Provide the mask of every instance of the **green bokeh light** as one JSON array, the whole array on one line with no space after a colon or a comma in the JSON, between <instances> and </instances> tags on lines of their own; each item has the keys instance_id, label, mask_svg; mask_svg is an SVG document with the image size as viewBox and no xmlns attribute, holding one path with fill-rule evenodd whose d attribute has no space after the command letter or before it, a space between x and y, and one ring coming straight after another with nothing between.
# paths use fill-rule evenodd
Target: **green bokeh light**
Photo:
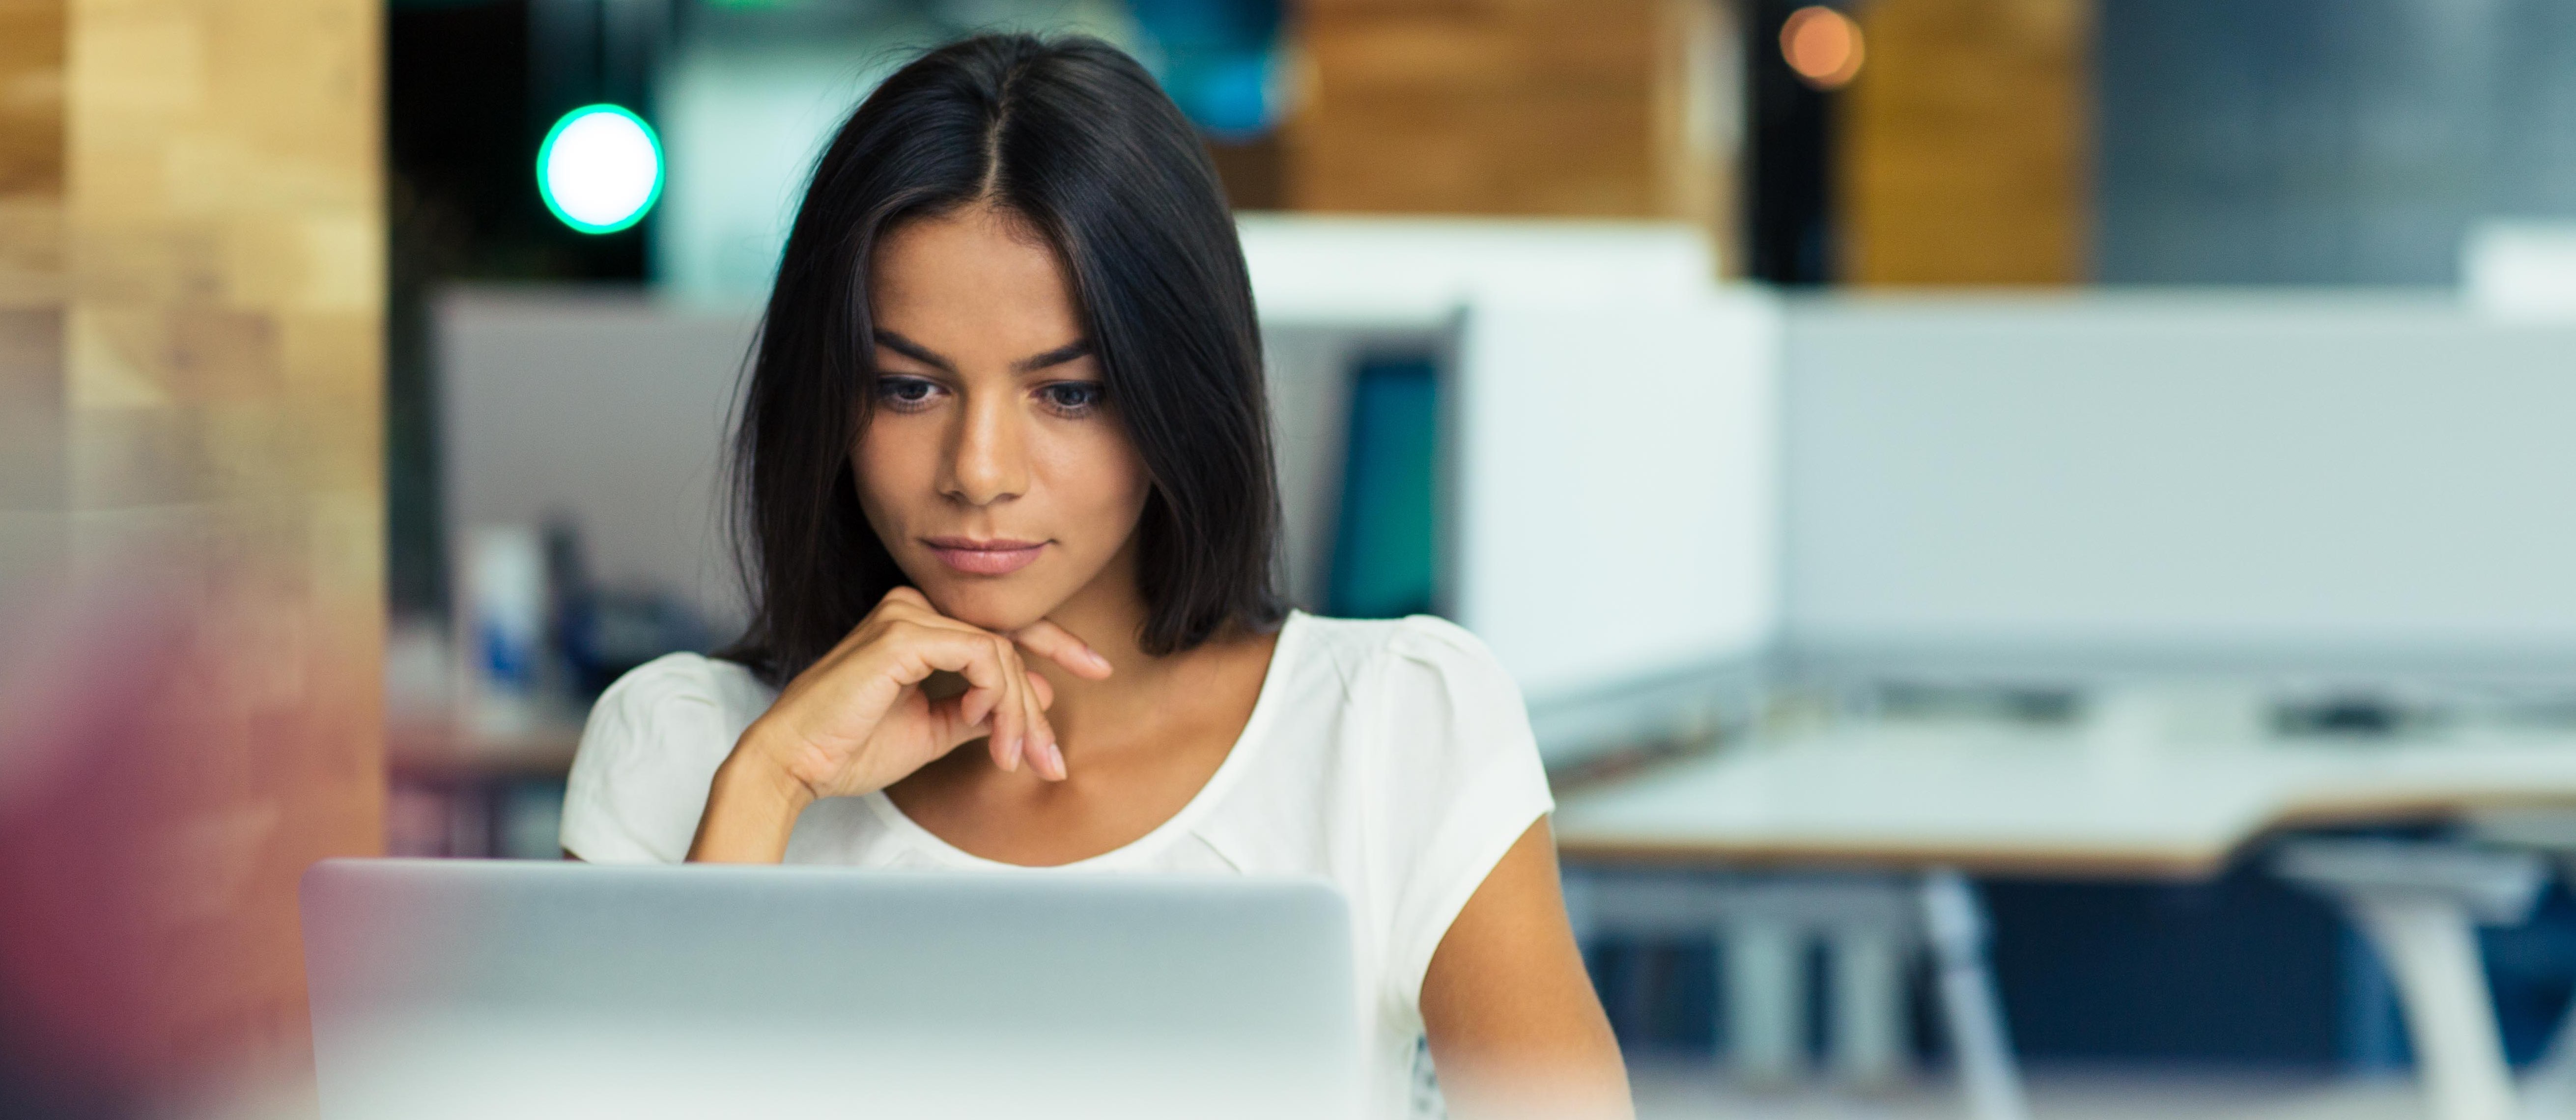
<instances>
[{"instance_id":1,"label":"green bokeh light","mask_svg":"<svg viewBox=\"0 0 2576 1120\"><path fill-rule=\"evenodd\" d=\"M665 163L659 138L642 118L622 106L604 103L584 106L568 112L551 127L537 155L536 170L541 197L551 212L568 226L586 234L608 234L626 230L642 220L657 202L664 185Z\"/></svg>"}]
</instances>

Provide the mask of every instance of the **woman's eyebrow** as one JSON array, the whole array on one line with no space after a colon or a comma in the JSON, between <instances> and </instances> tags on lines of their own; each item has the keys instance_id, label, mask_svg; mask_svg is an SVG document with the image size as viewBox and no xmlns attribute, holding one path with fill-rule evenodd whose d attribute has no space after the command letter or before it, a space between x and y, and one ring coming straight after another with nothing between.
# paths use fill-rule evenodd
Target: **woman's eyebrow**
<instances>
[{"instance_id":1,"label":"woman's eyebrow","mask_svg":"<svg viewBox=\"0 0 2576 1120\"><path fill-rule=\"evenodd\" d=\"M874 341L878 344L905 356L952 374L957 372L952 362L933 351L897 333L882 329L873 330Z\"/></svg>"},{"instance_id":2,"label":"woman's eyebrow","mask_svg":"<svg viewBox=\"0 0 2576 1120\"><path fill-rule=\"evenodd\" d=\"M891 330L877 329L872 332L876 343L905 356L952 374L958 372L953 363L936 352ZM1093 344L1088 338L1076 341L1013 363L1013 372L1028 373L1071 361L1093 353Z\"/></svg>"},{"instance_id":3,"label":"woman's eyebrow","mask_svg":"<svg viewBox=\"0 0 2576 1120\"><path fill-rule=\"evenodd\" d=\"M1093 353L1093 344L1087 337L1014 363L1014 371L1024 373L1031 372L1071 361Z\"/></svg>"}]
</instances>

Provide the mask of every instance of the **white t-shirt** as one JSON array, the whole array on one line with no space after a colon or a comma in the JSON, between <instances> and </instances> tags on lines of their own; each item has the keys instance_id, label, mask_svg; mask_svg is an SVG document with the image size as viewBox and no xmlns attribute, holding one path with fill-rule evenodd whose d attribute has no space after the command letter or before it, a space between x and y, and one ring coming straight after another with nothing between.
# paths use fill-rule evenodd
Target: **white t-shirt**
<instances>
[{"instance_id":1,"label":"white t-shirt","mask_svg":"<svg viewBox=\"0 0 2576 1120\"><path fill-rule=\"evenodd\" d=\"M1392 621L1335 620L1292 612L1284 625L1249 721L1230 753L1199 793L1166 822L1127 846L1053 870L1322 876L1341 887L1353 917L1354 957L1369 1048L1366 1073L1372 1116L1403 1116L1415 1109L1422 1026L1418 998L1427 965L1453 919L1504 851L1553 805L1517 687L1476 637L1447 622L1421 616ZM564 849L593 862L678 862L686 857L715 771L746 727L769 707L775 695L738 664L676 653L627 673L604 694L590 717L570 778L561 836ZM816 802L793 828L786 860L893 869L1030 871L967 854L916 825L882 793Z\"/></svg>"}]
</instances>

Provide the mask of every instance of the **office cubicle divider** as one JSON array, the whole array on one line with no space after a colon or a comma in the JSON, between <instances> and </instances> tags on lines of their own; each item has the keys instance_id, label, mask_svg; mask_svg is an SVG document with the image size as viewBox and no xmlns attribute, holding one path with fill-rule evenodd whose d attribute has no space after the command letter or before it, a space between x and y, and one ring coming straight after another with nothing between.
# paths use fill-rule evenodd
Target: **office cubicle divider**
<instances>
[{"instance_id":1,"label":"office cubicle divider","mask_svg":"<svg viewBox=\"0 0 2576 1120\"><path fill-rule=\"evenodd\" d=\"M1791 300L1786 322L1784 649L1793 672L1821 681L1938 677L2075 683L2172 675L2370 684L2417 680L2576 681L2576 521L2561 514L2576 493L2576 324L2509 322L2479 315L2447 293L2228 291L2066 295L1829 297Z\"/></svg>"},{"instance_id":2,"label":"office cubicle divider","mask_svg":"<svg viewBox=\"0 0 2576 1120\"><path fill-rule=\"evenodd\" d=\"M1452 617L1484 639L1521 684L1554 764L1620 738L1653 740L1748 714L1736 685L1757 682L1778 629L1778 306L1767 293L1701 287L1662 294L1606 293L1588 299L1481 292L1465 309L1454 368L1449 508L1454 519L1444 602Z\"/></svg>"},{"instance_id":3,"label":"office cubicle divider","mask_svg":"<svg viewBox=\"0 0 2576 1120\"><path fill-rule=\"evenodd\" d=\"M1704 234L1682 224L1637 222L1264 216L1239 222L1271 352L1273 402L1337 403L1353 411L1346 427L1282 406L1282 481L1291 532L1290 584L1305 594L1356 584L1376 546L1330 538L1412 522L1405 539L1434 541L1433 609L1482 636L1523 687L1549 764L1571 767L1603 747L1700 735L1714 722L1742 718L1776 641L1778 305L1767 293L1719 287ZM1418 421L1409 444L1383 428L1383 360L1428 355L1437 377L1407 384L1436 398L1436 464L1429 495L1380 466L1422 452ZM1387 607L1324 595L1325 606ZM1371 516L1401 508L1423 511L1386 521ZM1343 435L1339 449L1315 440Z\"/></svg>"}]
</instances>

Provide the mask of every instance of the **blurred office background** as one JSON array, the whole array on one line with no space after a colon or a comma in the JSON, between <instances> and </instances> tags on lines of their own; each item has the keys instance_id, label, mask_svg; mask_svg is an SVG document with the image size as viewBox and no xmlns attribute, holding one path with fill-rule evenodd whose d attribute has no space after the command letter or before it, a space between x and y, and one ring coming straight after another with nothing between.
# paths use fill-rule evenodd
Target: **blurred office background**
<instances>
[{"instance_id":1,"label":"blurred office background","mask_svg":"<svg viewBox=\"0 0 2576 1120\"><path fill-rule=\"evenodd\" d=\"M215 982L120 995L155 1031L0 1032L0 1114L21 1086L131 1104L118 1070L190 1079L245 1052L292 1055L303 1027L291 942L293 874L321 853L553 858L563 778L589 699L627 667L730 639L744 610L722 530L721 445L742 362L803 175L831 127L910 53L982 28L1088 32L1136 53L1200 128L1242 224L1265 322L1289 533L1284 582L1305 609L1373 617L1432 610L1476 629L1521 679L1551 769L1587 956L1654 1114L1954 1115L2014 1120L2020 1096L1979 1080L1976 982L2041 1115L2497 1116L2500 1055L2534 1106L2576 1099L2545 1055L2576 988L2576 899L2556 878L2576 783L2576 451L2576 8L2551 0L257 0L151 3L107 13L42 1L0 7L0 595L16 689L0 689L0 735L129 768L0 766L0 852L0 884L83 917L0 906L0 990L46 1010L48 949L107 930L189 948ZM100 874L206 884L147 923L35 858L133 787L126 813L188 857L173 874L144 845L91 852ZM2365 917L2390 889L2474 938L2392 976L2393 940ZM1982 918L1991 941L1947 937L1915 904L1918 885ZM1625 570L1643 526L1684 574ZM2483 1027L2423 1010L2474 981Z\"/></svg>"},{"instance_id":2,"label":"blurred office background","mask_svg":"<svg viewBox=\"0 0 2576 1120\"><path fill-rule=\"evenodd\" d=\"M2566 456L2541 453L2570 414L2534 412L2490 430L2425 430L2569 402L2550 374L2576 335L2501 323L2477 281L2479 245L2535 254L2546 319L2552 222L2576 221L2576 13L2544 0L1847 0L396 0L388 12L387 134L392 260L387 418L393 851L544 858L582 704L617 673L662 652L719 644L742 617L720 531L717 439L804 169L847 108L912 51L984 27L1089 32L1138 54L1200 127L1245 224L1272 353L1290 528L1287 582L1302 607L1354 615L1441 611L1481 631L1521 673L1563 786L1639 780L1667 760L1759 750L1780 719L2083 728L2142 680L2218 691L2271 733L2358 752L2431 724L2560 718L2576 695L2569 590L2545 572L2570 542L2516 527L2570 491ZM2138 874L2073 859L1980 876L2000 1008L2048 1112L2413 1114L2406 1090L2348 1090L2413 1068L2401 1001L2371 944L2323 897L2266 863L2286 829L2267 824L2202 866ZM1743 970L1723 937L1606 923L1588 945L1597 980L1656 1100L1688 1110L1708 1091L1781 1107L1946 1108L1950 1043L1928 956L1904 965L1900 1076L1833 1077L1835 964L1818 945L1790 952L1796 1055L1747 1057ZM1577 552L1514 564L1573 505L1655 472L1707 481L1702 498L1708 601L1590 616L1582 633L1523 604L1556 580L1633 582ZM1508 329L1597 299L1441 273L1437 260L1485 253L1502 275L1599 266L1613 287L1668 268L1713 301L1634 361L1577 350L1548 372L1472 357L1534 344ZM655 129L666 179L635 225L588 234L549 214L530 160L565 113L601 101L630 107ZM1709 409L1567 489L1499 480L1527 527L1477 521L1478 440L1522 439L1534 469L1561 475L1602 450L1545 419L1446 399L1519 390ZM2502 1050L2523 1066L2541 1054L2576 984L2576 900L2552 886L2522 919L2480 933ZM2415 803L2319 822L2327 832L2447 844L2457 820ZM2372 502L2425 467L2488 490L2452 521L2437 501ZM2480 596L2444 546L2534 550ZM2342 548L2391 537L2395 553L2338 576ZM2382 439L2401 445L2382 475L2338 473ZM2529 381L2459 388L2463 361ZM1680 875L1778 867L1716 855ZM1659 514L1615 503L1592 527ZM1896 856L1822 864L1904 872Z\"/></svg>"}]
</instances>

